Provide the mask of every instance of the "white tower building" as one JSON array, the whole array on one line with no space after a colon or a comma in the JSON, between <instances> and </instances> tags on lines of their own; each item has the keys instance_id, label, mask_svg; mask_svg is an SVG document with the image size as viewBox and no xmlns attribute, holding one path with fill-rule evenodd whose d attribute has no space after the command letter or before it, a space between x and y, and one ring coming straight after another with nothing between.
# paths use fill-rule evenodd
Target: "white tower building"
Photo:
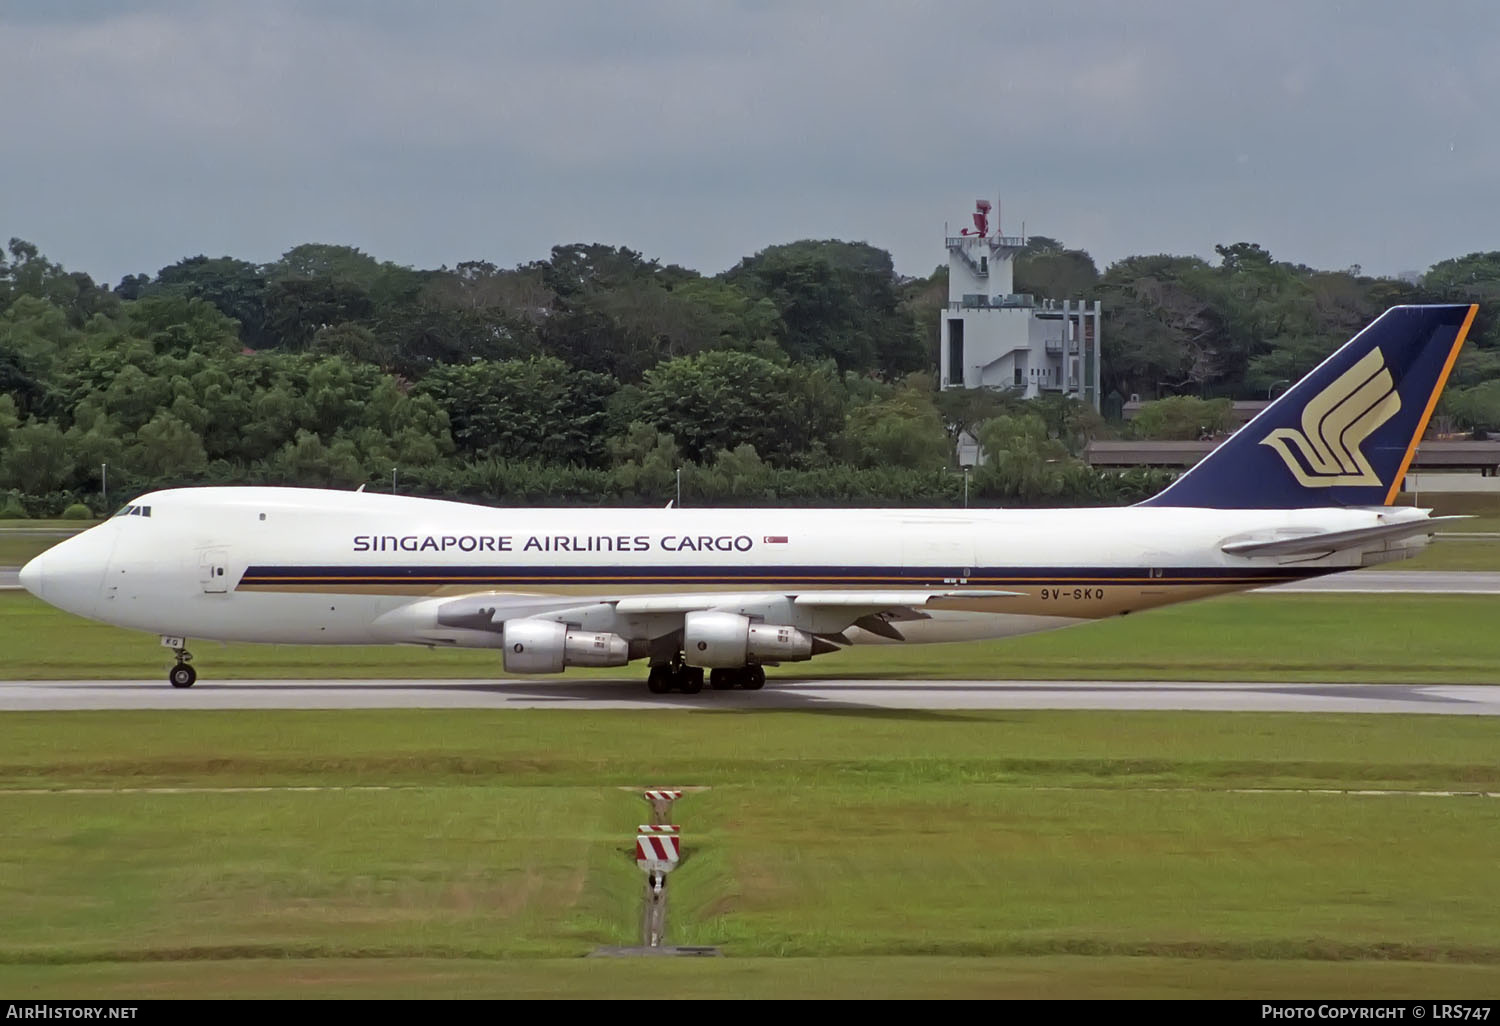
<instances>
[{"instance_id":1,"label":"white tower building","mask_svg":"<svg viewBox=\"0 0 1500 1026\"><path fill-rule=\"evenodd\" d=\"M945 239L949 255L949 303L941 324L940 369L942 388L987 387L1018 390L1027 399L1049 392L1072 396L1100 409L1100 303L1042 298L1013 292L1014 259L1027 246L1025 237L1000 235L998 223L991 232L989 201L979 200L973 217L974 227Z\"/></svg>"}]
</instances>

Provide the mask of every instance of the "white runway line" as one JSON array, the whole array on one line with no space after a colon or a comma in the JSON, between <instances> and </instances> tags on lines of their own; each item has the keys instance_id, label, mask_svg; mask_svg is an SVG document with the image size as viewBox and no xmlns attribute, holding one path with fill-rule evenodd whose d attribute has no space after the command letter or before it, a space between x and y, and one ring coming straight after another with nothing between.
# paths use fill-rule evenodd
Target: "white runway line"
<instances>
[{"instance_id":1,"label":"white runway line","mask_svg":"<svg viewBox=\"0 0 1500 1026\"><path fill-rule=\"evenodd\" d=\"M1199 795L1297 795L1306 796L1500 798L1500 792L1443 790L1342 789L1334 788L1202 788L1196 787L1023 785L985 784L993 790L1025 792L1194 794ZM245 794L270 793L395 792L454 790L478 790L507 785L479 784L432 784L427 785L273 786L199 787L48 788L0 788L0 797L52 795L60 796Z\"/></svg>"},{"instance_id":2,"label":"white runway line","mask_svg":"<svg viewBox=\"0 0 1500 1026\"><path fill-rule=\"evenodd\" d=\"M771 709L816 711L921 710L935 713L979 710L1058 709L1247 712L1404 713L1500 716L1500 686L1332 683L1091 681L901 680L772 680L763 691L704 691L697 695L650 695L641 681L632 677L615 680L319 680L229 681L201 680L193 689L175 690L162 681L0 681L0 711L76 710L435 709L678 710L751 712Z\"/></svg>"},{"instance_id":3,"label":"white runway line","mask_svg":"<svg viewBox=\"0 0 1500 1026\"><path fill-rule=\"evenodd\" d=\"M235 794L309 792L380 792L419 789L415 786L381 785L288 785L284 786L266 785L267 786L186 787L170 786L148 787L89 788L0 788L0 796L29 795L123 795L128 794L165 795L188 794Z\"/></svg>"}]
</instances>

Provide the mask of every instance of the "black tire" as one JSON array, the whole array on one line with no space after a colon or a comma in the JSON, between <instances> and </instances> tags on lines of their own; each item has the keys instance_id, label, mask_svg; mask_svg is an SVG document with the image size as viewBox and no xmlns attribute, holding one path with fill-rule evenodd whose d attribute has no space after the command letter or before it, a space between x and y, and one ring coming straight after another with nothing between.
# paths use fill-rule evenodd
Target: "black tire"
<instances>
[{"instance_id":1,"label":"black tire","mask_svg":"<svg viewBox=\"0 0 1500 1026\"><path fill-rule=\"evenodd\" d=\"M696 694L702 691L704 683L704 676L702 668L688 667L683 667L678 684L680 690L686 694Z\"/></svg>"},{"instance_id":2,"label":"black tire","mask_svg":"<svg viewBox=\"0 0 1500 1026\"><path fill-rule=\"evenodd\" d=\"M670 691L672 683L670 668L666 666L656 666L651 668L647 682L649 691L654 694L664 694Z\"/></svg>"},{"instance_id":3,"label":"black tire","mask_svg":"<svg viewBox=\"0 0 1500 1026\"><path fill-rule=\"evenodd\" d=\"M762 666L748 666L743 673L741 680L741 686L746 690L760 690L766 682L766 675Z\"/></svg>"},{"instance_id":4,"label":"black tire","mask_svg":"<svg viewBox=\"0 0 1500 1026\"><path fill-rule=\"evenodd\" d=\"M715 690L730 690L738 685L739 671L727 669L713 669L709 675L710 685Z\"/></svg>"},{"instance_id":5,"label":"black tire","mask_svg":"<svg viewBox=\"0 0 1500 1026\"><path fill-rule=\"evenodd\" d=\"M196 672L191 665L183 664L177 664L169 673L168 680L174 688L187 688L192 687L196 680Z\"/></svg>"}]
</instances>

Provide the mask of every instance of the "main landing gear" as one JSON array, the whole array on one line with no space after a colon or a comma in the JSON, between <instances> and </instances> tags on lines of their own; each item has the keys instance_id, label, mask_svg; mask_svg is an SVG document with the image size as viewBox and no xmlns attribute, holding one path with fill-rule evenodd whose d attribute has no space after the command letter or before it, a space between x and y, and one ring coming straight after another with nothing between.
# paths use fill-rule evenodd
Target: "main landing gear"
<instances>
[{"instance_id":1,"label":"main landing gear","mask_svg":"<svg viewBox=\"0 0 1500 1026\"><path fill-rule=\"evenodd\" d=\"M647 683L650 691L655 694L663 694L676 690L688 694L697 694L702 690L704 683L704 672L702 668L684 665L680 656L669 663L655 665L651 668ZM709 683L714 690L729 690L737 687L747 690L759 690L764 686L766 678L764 669L756 664L732 669L713 669L709 675Z\"/></svg>"},{"instance_id":2,"label":"main landing gear","mask_svg":"<svg viewBox=\"0 0 1500 1026\"><path fill-rule=\"evenodd\" d=\"M670 663L652 666L648 678L648 689L655 694L662 694L675 690L679 690L687 694L697 694L702 690L704 679L703 669L685 665L679 658Z\"/></svg>"},{"instance_id":3,"label":"main landing gear","mask_svg":"<svg viewBox=\"0 0 1500 1026\"><path fill-rule=\"evenodd\" d=\"M729 690L737 687L747 690L759 690L764 686L766 678L764 668L758 665L749 665L741 668L712 670L710 674L710 686L716 690Z\"/></svg>"},{"instance_id":4,"label":"main landing gear","mask_svg":"<svg viewBox=\"0 0 1500 1026\"><path fill-rule=\"evenodd\" d=\"M184 648L174 649L177 658L177 662L167 676L169 681L174 688L189 688L196 682L197 676L195 669L190 665L192 655Z\"/></svg>"}]
</instances>

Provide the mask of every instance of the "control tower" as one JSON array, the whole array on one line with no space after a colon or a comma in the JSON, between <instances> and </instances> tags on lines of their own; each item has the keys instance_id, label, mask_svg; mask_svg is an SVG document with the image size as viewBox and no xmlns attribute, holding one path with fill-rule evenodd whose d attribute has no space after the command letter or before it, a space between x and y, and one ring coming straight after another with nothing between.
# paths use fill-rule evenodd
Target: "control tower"
<instances>
[{"instance_id":1,"label":"control tower","mask_svg":"<svg viewBox=\"0 0 1500 1026\"><path fill-rule=\"evenodd\" d=\"M1020 391L1026 399L1053 392L1071 396L1100 409L1100 303L1040 297L1013 291L1015 258L1026 248L1026 237L1001 235L999 224L990 225L991 203L979 199L972 217L974 226L944 240L949 253L949 302L941 324L940 377L943 388L988 387Z\"/></svg>"}]
</instances>

